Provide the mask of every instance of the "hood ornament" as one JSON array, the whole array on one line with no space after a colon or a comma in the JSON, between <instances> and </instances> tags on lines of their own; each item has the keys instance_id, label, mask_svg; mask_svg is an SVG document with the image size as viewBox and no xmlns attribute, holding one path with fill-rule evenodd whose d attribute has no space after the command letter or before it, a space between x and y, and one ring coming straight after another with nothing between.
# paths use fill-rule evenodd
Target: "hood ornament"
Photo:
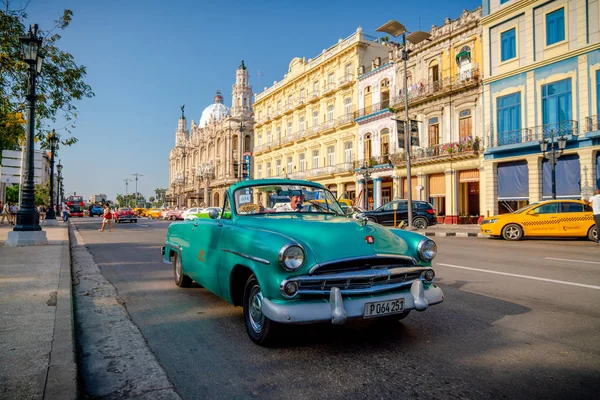
<instances>
[{"instance_id":1,"label":"hood ornament","mask_svg":"<svg viewBox=\"0 0 600 400\"><path fill-rule=\"evenodd\" d=\"M367 217L363 217L361 220L361 223L363 227L367 225L368 221L369 221Z\"/></svg>"}]
</instances>

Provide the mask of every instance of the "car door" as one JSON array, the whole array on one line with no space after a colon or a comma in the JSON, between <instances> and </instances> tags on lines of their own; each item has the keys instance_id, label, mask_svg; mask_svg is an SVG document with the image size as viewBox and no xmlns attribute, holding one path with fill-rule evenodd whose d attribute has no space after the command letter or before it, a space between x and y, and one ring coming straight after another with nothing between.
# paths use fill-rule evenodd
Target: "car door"
<instances>
[{"instance_id":1,"label":"car door","mask_svg":"<svg viewBox=\"0 0 600 400\"><path fill-rule=\"evenodd\" d=\"M572 201L564 201L566 202L561 202L559 207L562 232L563 236L586 236L592 219L590 213L585 211L584 204Z\"/></svg>"},{"instance_id":2,"label":"car door","mask_svg":"<svg viewBox=\"0 0 600 400\"><path fill-rule=\"evenodd\" d=\"M527 212L522 223L525 236L555 236L560 235L561 227L559 218L560 214L558 211L559 202L552 202L543 204L532 209Z\"/></svg>"},{"instance_id":3,"label":"car door","mask_svg":"<svg viewBox=\"0 0 600 400\"><path fill-rule=\"evenodd\" d=\"M379 223L383 225L389 225L392 223L393 217L393 208L395 204L392 202L385 204L377 209L378 213L377 218Z\"/></svg>"},{"instance_id":4,"label":"car door","mask_svg":"<svg viewBox=\"0 0 600 400\"><path fill-rule=\"evenodd\" d=\"M190 252L192 255L193 271L190 271L190 277L210 291L216 294L220 294L218 280L218 269L221 257L221 241L225 225L229 224L231 220L224 220L220 217L216 219L195 219L185 224L190 228Z\"/></svg>"}]
</instances>

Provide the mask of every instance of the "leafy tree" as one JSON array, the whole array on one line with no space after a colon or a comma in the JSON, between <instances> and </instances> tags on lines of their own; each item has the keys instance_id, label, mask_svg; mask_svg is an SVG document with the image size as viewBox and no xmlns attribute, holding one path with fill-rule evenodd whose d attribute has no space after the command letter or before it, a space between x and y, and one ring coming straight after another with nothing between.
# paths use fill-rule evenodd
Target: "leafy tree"
<instances>
[{"instance_id":1,"label":"leafy tree","mask_svg":"<svg viewBox=\"0 0 600 400\"><path fill-rule=\"evenodd\" d=\"M59 117L67 122L67 125L56 130L63 130L70 134L77 116L75 101L94 96L91 87L84 82L87 72L85 66L78 65L72 55L58 47L58 43L61 38L59 32L68 28L72 20L73 11L65 9L61 17L47 30L40 29L37 34L43 38L41 51L44 55L41 76L38 80L36 90L37 97L36 106L36 139L41 141L42 147L47 148L46 133ZM25 118L27 106L25 97L28 91L27 65L22 59L19 37L27 34L28 29L24 23L27 16L25 9L12 9L10 0L0 0L0 37L0 149L17 149L20 142L24 140L26 127ZM77 138L72 136L62 138L61 143L65 145L71 145L77 142Z\"/></svg>"},{"instance_id":2,"label":"leafy tree","mask_svg":"<svg viewBox=\"0 0 600 400\"><path fill-rule=\"evenodd\" d=\"M6 201L13 203L17 203L19 199L19 185L14 185L10 186L6 186Z\"/></svg>"},{"instance_id":3,"label":"leafy tree","mask_svg":"<svg viewBox=\"0 0 600 400\"><path fill-rule=\"evenodd\" d=\"M35 185L35 205L41 205L43 204L47 206L49 205L50 193L50 183L48 182L44 184L39 184Z\"/></svg>"},{"instance_id":4,"label":"leafy tree","mask_svg":"<svg viewBox=\"0 0 600 400\"><path fill-rule=\"evenodd\" d=\"M150 196L148 200L149 200L149 202L153 204L155 202L155 198L154 196Z\"/></svg>"}]
</instances>

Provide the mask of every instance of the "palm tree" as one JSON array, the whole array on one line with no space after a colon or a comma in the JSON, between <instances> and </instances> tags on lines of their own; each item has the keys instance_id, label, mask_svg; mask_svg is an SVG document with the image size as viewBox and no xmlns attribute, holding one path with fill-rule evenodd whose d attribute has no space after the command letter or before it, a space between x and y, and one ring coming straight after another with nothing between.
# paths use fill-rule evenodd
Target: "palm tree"
<instances>
[{"instance_id":1,"label":"palm tree","mask_svg":"<svg viewBox=\"0 0 600 400\"><path fill-rule=\"evenodd\" d=\"M116 199L116 200L120 207L122 205L124 200L124 196L121 194L117 194Z\"/></svg>"}]
</instances>

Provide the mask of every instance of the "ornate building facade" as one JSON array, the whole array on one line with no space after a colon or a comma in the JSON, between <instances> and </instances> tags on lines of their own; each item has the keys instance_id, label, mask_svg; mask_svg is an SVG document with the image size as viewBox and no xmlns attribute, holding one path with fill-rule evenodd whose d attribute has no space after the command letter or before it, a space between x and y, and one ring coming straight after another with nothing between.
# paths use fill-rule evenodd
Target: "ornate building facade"
<instances>
[{"instance_id":1,"label":"ornate building facade","mask_svg":"<svg viewBox=\"0 0 600 400\"><path fill-rule=\"evenodd\" d=\"M430 31L430 39L417 45L408 44L409 56L407 64L407 92L403 91L404 73L404 62L401 58L401 51L396 47L391 58L392 67L388 63L370 75L380 73L381 79L371 85L372 94L362 91L360 106L367 109L371 100L370 113L359 111L359 124L385 117L380 123L368 129L361 129L359 140L364 159L370 160L371 166L376 167L372 172L375 203L380 204L389 198L407 198L406 155L395 140L398 136L390 118L405 120L405 97L408 97L409 118L412 122L411 131L411 174L412 198L431 202L438 211L439 222L450 223L461 223L476 222L481 213L479 190L480 168L483 146L481 90L481 66L483 62L481 15L481 7L472 11L464 10L461 16L454 20L447 18L441 27L433 26ZM394 80L389 77L388 68L396 68L395 88L387 88L387 82L393 85ZM399 140L404 143L403 135Z\"/></svg>"},{"instance_id":2,"label":"ornate building facade","mask_svg":"<svg viewBox=\"0 0 600 400\"><path fill-rule=\"evenodd\" d=\"M169 158L169 186L167 194L167 202L173 206L222 206L225 189L242 178L243 153L251 151L254 122L252 108L252 88L249 82L249 73L243 61L236 72L236 80L232 87L232 108L225 106L221 93L217 91L213 104L205 108L197 125L192 121L189 131L183 109L175 135L175 147L171 150Z\"/></svg>"},{"instance_id":3,"label":"ornate building facade","mask_svg":"<svg viewBox=\"0 0 600 400\"><path fill-rule=\"evenodd\" d=\"M256 95L254 106L256 121L254 136L254 178L285 177L306 179L322 183L339 197L344 193L351 199L356 195L356 178L355 174L357 145L357 126L354 121L358 100L356 81L357 72L362 60L387 56L389 48L377 42L375 38L362 33L359 27L355 33L324 50L313 59L295 58L290 62L288 71L282 80Z\"/></svg>"},{"instance_id":4,"label":"ornate building facade","mask_svg":"<svg viewBox=\"0 0 600 400\"><path fill-rule=\"evenodd\" d=\"M484 74L484 120L487 142L482 169L485 182L484 205L486 214L505 213L530 203L553 198L553 174L555 178L555 194L557 198L589 198L596 188L600 188L600 2L584 0L520 0L483 0ZM554 168L541 151L540 141L546 141L550 150L552 142L558 148L560 138L565 141L565 147Z\"/></svg>"}]
</instances>

